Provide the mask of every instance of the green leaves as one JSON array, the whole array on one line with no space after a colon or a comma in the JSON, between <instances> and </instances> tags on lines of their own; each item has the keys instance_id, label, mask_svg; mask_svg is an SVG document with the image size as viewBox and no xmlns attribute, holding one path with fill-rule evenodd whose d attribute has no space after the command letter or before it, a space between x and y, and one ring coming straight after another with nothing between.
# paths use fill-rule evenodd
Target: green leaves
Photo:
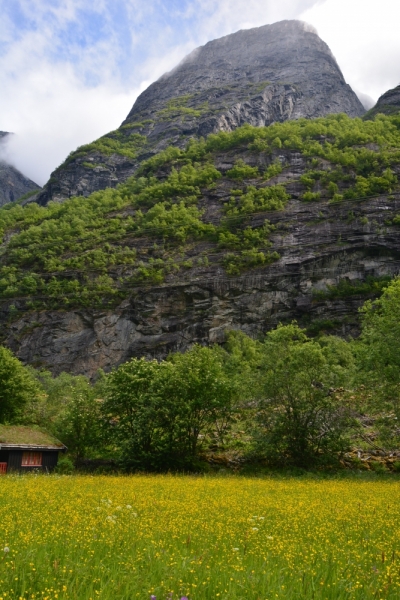
<instances>
[{"instance_id":1,"label":"green leaves","mask_svg":"<svg viewBox=\"0 0 400 600\"><path fill-rule=\"evenodd\" d=\"M264 345L260 370L262 393L258 418L258 448L273 463L307 467L344 449L346 444L345 435L349 421L348 416L341 406L337 405L331 390L335 387L345 383L352 366L352 355L350 351L346 351L345 342L332 338L321 343L309 339L296 323L286 326L280 326L267 334Z\"/></svg>"},{"instance_id":2,"label":"green leaves","mask_svg":"<svg viewBox=\"0 0 400 600\"><path fill-rule=\"evenodd\" d=\"M208 433L212 427L221 428L223 423L227 424L232 413L235 388L223 369L222 360L219 350L195 346L184 354L174 354L170 361L160 362L134 359L110 374L108 378L106 400L103 409L105 416L111 424L111 432L120 449L122 463L128 468L162 469L170 467L179 468L190 468L198 453L199 436Z\"/></svg>"},{"instance_id":3,"label":"green leaves","mask_svg":"<svg viewBox=\"0 0 400 600\"><path fill-rule=\"evenodd\" d=\"M242 181L244 179L253 179L259 177L260 175L259 171L257 167L251 167L248 165L246 165L242 159L238 159L232 169L228 170L226 174L228 178Z\"/></svg>"},{"instance_id":4,"label":"green leaves","mask_svg":"<svg viewBox=\"0 0 400 600\"><path fill-rule=\"evenodd\" d=\"M245 194L238 196L232 196L224 208L227 216L233 216L243 214L280 210L284 210L286 203L290 197L286 192L284 187L280 185L258 188L251 186L247 186Z\"/></svg>"},{"instance_id":5,"label":"green leaves","mask_svg":"<svg viewBox=\"0 0 400 600\"><path fill-rule=\"evenodd\" d=\"M41 391L39 386L28 370L24 367L18 359L14 357L10 350L0 346L0 423L10 423L17 422L21 418L24 407L30 402L38 400Z\"/></svg>"},{"instance_id":6,"label":"green leaves","mask_svg":"<svg viewBox=\"0 0 400 600\"><path fill-rule=\"evenodd\" d=\"M400 290L400 279L395 279L384 291L380 299L373 302L367 301L361 310L362 324L362 334L357 349L363 374L380 392L380 396L386 398L400 414Z\"/></svg>"},{"instance_id":7,"label":"green leaves","mask_svg":"<svg viewBox=\"0 0 400 600\"><path fill-rule=\"evenodd\" d=\"M365 122L342 115L331 115L324 118L312 120L302 119L259 128L245 125L230 133L223 132L198 140L190 140L186 150L171 147L142 163L137 175L116 188L96 192L87 197L71 198L62 203L51 203L44 208L34 204L5 206L0 211L0 236L6 235L0 259L0 297L29 299L31 307L61 307L75 305L112 305L128 295L131 285L161 283L191 268L201 269L206 264L223 266L228 275L234 276L246 270L267 265L280 257L276 252L265 252L270 244L268 231L263 227L245 227L245 220L249 214L285 210L290 196L285 185L269 185L264 182L279 174L285 167L288 151L296 150L311 168L299 178L304 187L303 201L340 201L392 192L398 185L394 167L400 163L400 131L395 117L381 117ZM144 146L146 138L133 131L144 123L128 125L77 151L70 159L96 151L105 154L124 152L133 157ZM220 163L218 153L231 150L243 157L223 176L216 167ZM181 97L168 108L180 109L189 117L192 109L185 105L191 98ZM260 179L247 186L242 183L246 179ZM230 180L238 182L232 190Z\"/></svg>"}]
</instances>

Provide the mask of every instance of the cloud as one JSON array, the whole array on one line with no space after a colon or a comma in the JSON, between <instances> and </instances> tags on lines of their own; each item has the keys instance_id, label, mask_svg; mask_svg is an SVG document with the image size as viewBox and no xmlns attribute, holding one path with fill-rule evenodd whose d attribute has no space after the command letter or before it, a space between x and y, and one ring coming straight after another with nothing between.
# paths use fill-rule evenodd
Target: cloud
<instances>
[{"instance_id":1,"label":"cloud","mask_svg":"<svg viewBox=\"0 0 400 600\"><path fill-rule=\"evenodd\" d=\"M71 70L64 69L62 74L54 67L46 65L41 71L25 81L19 81L14 90L21 102L9 107L7 118L7 130L17 133L8 139L8 143L0 149L1 157L18 168L24 174L40 185L46 182L52 170L65 159L68 154L78 146L96 139L108 131L116 129L124 118L128 109L132 104L139 90L130 92L118 91L102 84L91 89L82 85Z\"/></svg>"},{"instance_id":2,"label":"cloud","mask_svg":"<svg viewBox=\"0 0 400 600\"><path fill-rule=\"evenodd\" d=\"M370 96L369 95L362 92L358 91L356 89L354 90L360 101L366 110L370 110L376 103L376 101Z\"/></svg>"},{"instance_id":3,"label":"cloud","mask_svg":"<svg viewBox=\"0 0 400 600\"><path fill-rule=\"evenodd\" d=\"M339 64L348 83L354 88L371 97L376 101L384 92L400 83L400 41L398 33L398 19L399 9L398 0L380 0L379 5L373 0L328 0L322 5L315 5L303 13L301 17L317 27L320 37L329 45Z\"/></svg>"}]
</instances>

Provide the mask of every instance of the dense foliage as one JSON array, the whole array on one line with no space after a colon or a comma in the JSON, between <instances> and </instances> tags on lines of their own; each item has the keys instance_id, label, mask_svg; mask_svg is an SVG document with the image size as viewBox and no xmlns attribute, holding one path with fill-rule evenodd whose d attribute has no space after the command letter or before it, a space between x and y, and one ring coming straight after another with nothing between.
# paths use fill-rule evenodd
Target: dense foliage
<instances>
[{"instance_id":1,"label":"dense foliage","mask_svg":"<svg viewBox=\"0 0 400 600\"><path fill-rule=\"evenodd\" d=\"M41 391L39 386L32 376L13 355L8 349L0 346L0 423L18 422L26 406L33 401L38 401Z\"/></svg>"},{"instance_id":2,"label":"dense foliage","mask_svg":"<svg viewBox=\"0 0 400 600\"><path fill-rule=\"evenodd\" d=\"M279 184L279 175L284 175L286 154L295 151L303 156L308 166L306 172L298 179L304 201L335 202L350 201L381 193L389 194L398 187L393 168L400 163L400 117L379 115L374 121L351 119L344 115L335 115L320 119L291 121L259 129L245 124L231 133L222 132L198 141L191 140L185 150L171 147L142 163L137 175L118 187L42 207L34 203L25 206L10 204L0 209L0 236L4 239L0 261L0 299L13 299L10 315L18 313L19 302L22 309L79 305L102 306L117 302L138 285L166 282L185 277L185 272L207 273L210 266L223 268L229 277L250 269L264 267L281 257L271 246L269 235L273 230L267 219L271 212L284 211L291 196L290 180ZM133 148L146 142L135 132L134 123L74 153L69 160L83 161L90 168L96 164L95 155L122 151L118 144L124 144L125 152L137 152ZM240 157L225 173L215 167L219 155L233 150ZM221 198L219 210L211 217L206 214L203 197L211 192ZM265 227L252 225L253 213L265 213ZM396 226L396 216L388 223Z\"/></svg>"}]
</instances>

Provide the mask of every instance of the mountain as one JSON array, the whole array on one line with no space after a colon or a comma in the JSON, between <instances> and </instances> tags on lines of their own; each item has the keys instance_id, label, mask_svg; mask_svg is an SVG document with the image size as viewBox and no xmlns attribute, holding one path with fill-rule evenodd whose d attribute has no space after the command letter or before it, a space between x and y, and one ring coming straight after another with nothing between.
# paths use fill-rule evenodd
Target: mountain
<instances>
[{"instance_id":1,"label":"mountain","mask_svg":"<svg viewBox=\"0 0 400 600\"><path fill-rule=\"evenodd\" d=\"M351 117L364 114L357 99L345 82L327 46L304 23L286 22L240 33L211 42L149 88L138 100L121 129L73 153L51 179L39 201L0 210L0 342L11 348L24 362L56 372L66 371L93 376L100 367L108 370L134 356L161 357L194 344L224 343L228 329L239 329L256 338L278 324L296 320L312 334L331 332L346 336L359 333L358 309L368 298L375 298L400 268L400 131L398 115L366 120ZM73 188L80 192L76 197L66 198ZM61 202L47 203L51 196Z\"/></svg>"},{"instance_id":2,"label":"mountain","mask_svg":"<svg viewBox=\"0 0 400 600\"><path fill-rule=\"evenodd\" d=\"M174 69L160 78L139 96L128 116L119 129L77 150L54 172L37 201L44 206L51 198L59 201L74 195L87 195L94 191L115 186L137 172L141 162L170 145L184 148L189 139L223 131L228 132L247 122L257 127L302 117L312 118L334 113L345 113L352 117L364 115L365 110L357 97L345 80L329 48L318 36L312 27L300 21L284 21L275 24L241 31L210 42L192 52Z\"/></svg>"},{"instance_id":3,"label":"mountain","mask_svg":"<svg viewBox=\"0 0 400 600\"><path fill-rule=\"evenodd\" d=\"M4 161L0 160L0 206L16 200L30 192L33 194L41 189L38 185L26 177L19 171L16 168ZM5 142L10 133L0 131L0 144Z\"/></svg>"},{"instance_id":4,"label":"mountain","mask_svg":"<svg viewBox=\"0 0 400 600\"><path fill-rule=\"evenodd\" d=\"M367 120L379 114L393 115L400 113L400 85L397 87L387 91L379 98L375 106L369 111L368 111L364 117Z\"/></svg>"}]
</instances>

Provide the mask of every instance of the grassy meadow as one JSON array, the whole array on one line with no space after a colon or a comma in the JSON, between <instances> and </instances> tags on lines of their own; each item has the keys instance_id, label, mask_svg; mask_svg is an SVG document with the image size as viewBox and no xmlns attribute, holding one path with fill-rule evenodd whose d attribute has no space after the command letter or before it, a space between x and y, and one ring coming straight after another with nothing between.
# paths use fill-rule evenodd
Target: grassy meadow
<instances>
[{"instance_id":1,"label":"grassy meadow","mask_svg":"<svg viewBox=\"0 0 400 600\"><path fill-rule=\"evenodd\" d=\"M396 479L355 479L270 478L154 476L113 477L109 476L6 476L1 479L0 506L1 539L0 576L0 600L38 598L44 599L112 600L149 599L152 594L159 600L188 596L189 600L212 599L224 600L241 599L366 599L400 598L400 482Z\"/></svg>"}]
</instances>

